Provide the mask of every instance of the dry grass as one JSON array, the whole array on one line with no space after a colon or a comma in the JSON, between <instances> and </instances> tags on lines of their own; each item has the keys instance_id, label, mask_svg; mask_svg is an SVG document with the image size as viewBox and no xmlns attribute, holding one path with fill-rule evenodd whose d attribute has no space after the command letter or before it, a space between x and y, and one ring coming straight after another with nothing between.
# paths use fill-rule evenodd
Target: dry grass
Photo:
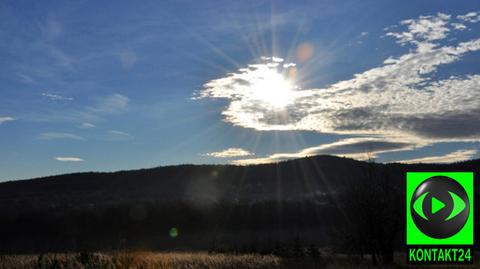
<instances>
[{"instance_id":1,"label":"dry grass","mask_svg":"<svg viewBox=\"0 0 480 269\"><path fill-rule=\"evenodd\" d=\"M16 255L0 256L0 269L25 269L29 268L46 269L276 269L299 268L305 269L322 268L372 268L371 264L365 260L342 257L313 259L309 258L299 259L287 259L271 255L247 254L211 254L203 252L192 253L180 252L165 253L157 252L117 252L113 253L92 253L70 254L28 255ZM401 266L393 266L389 268L397 268Z\"/></svg>"},{"instance_id":2,"label":"dry grass","mask_svg":"<svg viewBox=\"0 0 480 269\"><path fill-rule=\"evenodd\" d=\"M228 268L249 269L257 268L261 269L265 268L283 268L281 258L270 255L239 255L219 254L197 253L162 253L140 252L117 252L119 253L101 254L67 254L31 255L10 255L0 257L0 269L24 269L28 268L51 269L132 269L218 269Z\"/></svg>"}]
</instances>

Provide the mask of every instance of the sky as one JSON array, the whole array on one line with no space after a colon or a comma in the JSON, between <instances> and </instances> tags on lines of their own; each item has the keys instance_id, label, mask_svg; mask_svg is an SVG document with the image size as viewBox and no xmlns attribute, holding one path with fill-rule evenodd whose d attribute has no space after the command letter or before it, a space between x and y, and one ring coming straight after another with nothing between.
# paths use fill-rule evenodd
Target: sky
<instances>
[{"instance_id":1,"label":"sky","mask_svg":"<svg viewBox=\"0 0 480 269\"><path fill-rule=\"evenodd\" d=\"M217 1L133 1L1 1L0 7L0 181L12 180L83 171L111 171L179 164L249 164L266 163L319 154L328 154L359 159L373 158L379 162L455 162L480 157L480 5L474 1L370 1Z\"/></svg>"}]
</instances>

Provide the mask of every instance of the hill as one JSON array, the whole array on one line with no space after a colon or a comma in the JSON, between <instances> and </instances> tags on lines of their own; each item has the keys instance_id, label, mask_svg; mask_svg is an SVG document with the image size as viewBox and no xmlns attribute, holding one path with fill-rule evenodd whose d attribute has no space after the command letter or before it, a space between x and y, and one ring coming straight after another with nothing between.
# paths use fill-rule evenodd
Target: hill
<instances>
[{"instance_id":1,"label":"hill","mask_svg":"<svg viewBox=\"0 0 480 269\"><path fill-rule=\"evenodd\" d=\"M0 234L3 243L0 247L1 252L19 252L65 250L76 250L80 248L99 249L125 247L154 249L177 248L207 248L219 242L226 245L243 244L247 241L268 239L270 243L280 240L291 240L295 237L311 238L313 243L324 244L331 242L331 228L342 222L342 217L335 202L339 194L348 189L364 185L372 171L390 185L403 189L406 171L476 171L480 165L480 160L449 164L376 164L330 156L315 156L278 163L246 166L222 165L183 165L107 173L79 173L0 183ZM180 230L181 236L173 240L169 232L173 228Z\"/></svg>"}]
</instances>

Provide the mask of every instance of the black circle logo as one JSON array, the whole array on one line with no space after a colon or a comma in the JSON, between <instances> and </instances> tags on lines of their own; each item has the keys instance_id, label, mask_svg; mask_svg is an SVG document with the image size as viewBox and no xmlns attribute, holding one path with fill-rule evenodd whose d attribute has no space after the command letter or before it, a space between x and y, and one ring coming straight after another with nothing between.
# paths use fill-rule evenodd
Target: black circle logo
<instances>
[{"instance_id":1,"label":"black circle logo","mask_svg":"<svg viewBox=\"0 0 480 269\"><path fill-rule=\"evenodd\" d=\"M451 237L460 231L465 224L468 218L470 209L468 196L464 188L454 179L444 176L435 176L426 180L419 185L414 192L410 202L410 211L415 224L421 232L430 237L440 239Z\"/></svg>"}]
</instances>

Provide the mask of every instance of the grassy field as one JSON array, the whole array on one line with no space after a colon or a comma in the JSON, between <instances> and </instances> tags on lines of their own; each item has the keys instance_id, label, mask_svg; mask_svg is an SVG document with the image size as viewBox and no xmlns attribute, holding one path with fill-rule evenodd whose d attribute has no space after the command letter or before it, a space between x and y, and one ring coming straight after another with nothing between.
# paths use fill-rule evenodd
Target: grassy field
<instances>
[{"instance_id":1,"label":"grassy field","mask_svg":"<svg viewBox=\"0 0 480 269\"><path fill-rule=\"evenodd\" d=\"M225 254L212 254L200 252L196 253L179 253L129 252L118 252L114 253L101 253L61 254L35 255L14 255L0 256L0 269L22 269L27 268L50 269L168 269L260 269L275 269L298 268L308 269L319 268L370 268L373 266L366 260L354 259L345 257L325 258L323 257L316 259L307 258L303 259L290 259L282 258L272 255L267 255L247 254L243 255ZM394 265L387 268L399 268L400 266Z\"/></svg>"},{"instance_id":2,"label":"grassy field","mask_svg":"<svg viewBox=\"0 0 480 269\"><path fill-rule=\"evenodd\" d=\"M397 253L394 264L388 266L382 265L373 266L368 257L362 259L357 256L337 255L333 254L327 255L314 259L306 257L297 259L293 258L284 258L273 255L247 254L215 254L204 252L138 252L87 253L63 253L40 255L0 255L0 269L125 269L288 269L292 268L307 269L321 268L326 269L342 268L349 269L383 268L387 269L408 268L405 264L405 256ZM468 266L438 266L434 267L414 266L409 268L480 268L479 264Z\"/></svg>"}]
</instances>

